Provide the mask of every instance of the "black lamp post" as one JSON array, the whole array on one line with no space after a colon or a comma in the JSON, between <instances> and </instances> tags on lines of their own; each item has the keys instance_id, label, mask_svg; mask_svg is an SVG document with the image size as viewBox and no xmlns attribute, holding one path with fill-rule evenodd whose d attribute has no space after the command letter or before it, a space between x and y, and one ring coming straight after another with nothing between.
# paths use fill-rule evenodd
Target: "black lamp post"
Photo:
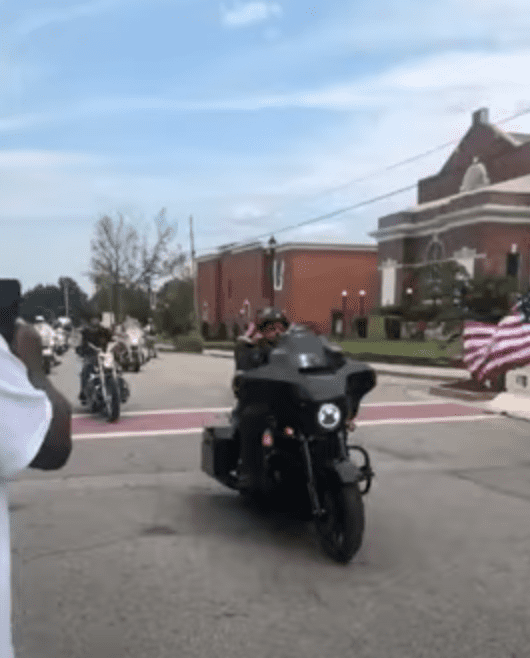
<instances>
[{"instance_id":1,"label":"black lamp post","mask_svg":"<svg viewBox=\"0 0 530 658\"><path fill-rule=\"evenodd\" d=\"M348 293L345 289L342 292L342 334L344 339L346 335L346 324L347 302L347 297Z\"/></svg>"},{"instance_id":2,"label":"black lamp post","mask_svg":"<svg viewBox=\"0 0 530 658\"><path fill-rule=\"evenodd\" d=\"M269 259L270 267L270 305L272 308L274 305L274 293L275 277L274 266L275 250L277 243L273 235L268 242L268 246L267 251Z\"/></svg>"},{"instance_id":3,"label":"black lamp post","mask_svg":"<svg viewBox=\"0 0 530 658\"><path fill-rule=\"evenodd\" d=\"M365 314L364 302L365 298L366 292L365 290L360 290L359 293L359 314L360 318L363 318Z\"/></svg>"}]
</instances>

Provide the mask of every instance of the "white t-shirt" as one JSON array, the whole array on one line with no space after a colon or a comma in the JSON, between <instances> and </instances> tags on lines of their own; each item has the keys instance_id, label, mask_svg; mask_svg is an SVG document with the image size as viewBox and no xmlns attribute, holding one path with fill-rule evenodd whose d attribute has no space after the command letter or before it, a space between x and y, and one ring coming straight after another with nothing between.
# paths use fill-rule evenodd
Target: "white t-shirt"
<instances>
[{"instance_id":1,"label":"white t-shirt","mask_svg":"<svg viewBox=\"0 0 530 658\"><path fill-rule=\"evenodd\" d=\"M52 417L52 406L44 391L35 389L29 381L26 368L22 361L11 352L4 338L0 334L0 658L13 658L11 623L11 571L10 548L10 530L8 508L7 481L13 478L31 463L39 451L50 425Z\"/></svg>"}]
</instances>

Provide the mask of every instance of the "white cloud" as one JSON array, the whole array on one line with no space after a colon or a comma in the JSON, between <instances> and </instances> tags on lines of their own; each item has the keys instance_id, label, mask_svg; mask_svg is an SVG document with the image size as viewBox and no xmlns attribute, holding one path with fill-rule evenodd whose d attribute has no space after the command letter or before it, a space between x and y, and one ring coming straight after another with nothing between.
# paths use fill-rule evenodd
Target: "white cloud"
<instances>
[{"instance_id":1,"label":"white cloud","mask_svg":"<svg viewBox=\"0 0 530 658\"><path fill-rule=\"evenodd\" d=\"M221 4L221 15L222 23L228 27L243 27L262 22L274 18L278 18L282 16L282 9L278 2L255 0L243 3L239 2L234 3L232 9L228 9L224 4Z\"/></svg>"},{"instance_id":2,"label":"white cloud","mask_svg":"<svg viewBox=\"0 0 530 658\"><path fill-rule=\"evenodd\" d=\"M96 16L122 6L130 6L132 2L142 3L146 5L151 5L155 2L176 4L177 0L90 0L87 2L76 4L61 8L47 7L39 11L29 13L18 22L15 26L16 33L20 36L26 36L42 28L55 24L66 23L81 18L88 18ZM183 4L190 0L180 0L179 4Z\"/></svg>"},{"instance_id":3,"label":"white cloud","mask_svg":"<svg viewBox=\"0 0 530 658\"><path fill-rule=\"evenodd\" d=\"M26 36L35 31L53 24L69 22L78 18L95 16L112 9L118 5L122 4L123 0L94 0L92 1L66 7L61 9L49 8L30 14L21 20L16 27L16 32L21 36Z\"/></svg>"},{"instance_id":4,"label":"white cloud","mask_svg":"<svg viewBox=\"0 0 530 658\"><path fill-rule=\"evenodd\" d=\"M530 80L526 77L530 65L530 48L518 51L502 54L491 54L482 52L452 53L431 57L391 69L383 73L340 84L279 94L270 94L200 101L158 97L122 97L85 100L69 107L41 113L34 112L0 119L0 131L8 131L41 125L76 121L83 117L100 116L146 110L170 112L251 111L278 108L317 108L346 112L360 110L373 110L391 114L406 108L410 115L438 112L450 114L467 113L480 103L487 102L499 107L499 98L508 114L514 108L530 105Z\"/></svg>"},{"instance_id":5,"label":"white cloud","mask_svg":"<svg viewBox=\"0 0 530 658\"><path fill-rule=\"evenodd\" d=\"M71 167L76 165L97 164L100 159L91 155L72 152L49 151L43 150L7 150L5 151L0 151L0 168L10 169L19 168L59 168L65 166Z\"/></svg>"}]
</instances>

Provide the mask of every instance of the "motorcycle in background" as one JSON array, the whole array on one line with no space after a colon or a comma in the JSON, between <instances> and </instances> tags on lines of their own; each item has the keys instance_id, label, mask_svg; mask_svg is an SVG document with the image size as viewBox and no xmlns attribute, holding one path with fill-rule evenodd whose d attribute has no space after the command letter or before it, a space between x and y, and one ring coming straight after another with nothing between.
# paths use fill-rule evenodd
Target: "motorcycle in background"
<instances>
[{"instance_id":1,"label":"motorcycle in background","mask_svg":"<svg viewBox=\"0 0 530 658\"><path fill-rule=\"evenodd\" d=\"M143 354L144 342L141 329L134 327L129 327L122 331L116 334L116 341L115 353L120 365L125 371L132 370L137 373L145 361L145 355Z\"/></svg>"},{"instance_id":2,"label":"motorcycle in background","mask_svg":"<svg viewBox=\"0 0 530 658\"><path fill-rule=\"evenodd\" d=\"M95 367L90 374L85 389L85 402L92 413L102 412L109 422L115 422L119 417L121 404L126 402L130 395L129 387L121 375L120 371L115 359L113 349L115 343L109 343L106 352L89 342L90 347L96 352L97 358Z\"/></svg>"},{"instance_id":3,"label":"motorcycle in background","mask_svg":"<svg viewBox=\"0 0 530 658\"><path fill-rule=\"evenodd\" d=\"M65 353L68 349L68 337L64 329L59 326L55 328L55 346L54 344L55 353L59 356Z\"/></svg>"},{"instance_id":4,"label":"motorcycle in background","mask_svg":"<svg viewBox=\"0 0 530 658\"><path fill-rule=\"evenodd\" d=\"M144 337L147 353L147 359L153 358L157 358L157 353L155 345L155 330L151 325L147 325L144 329Z\"/></svg>"},{"instance_id":5,"label":"motorcycle in background","mask_svg":"<svg viewBox=\"0 0 530 658\"><path fill-rule=\"evenodd\" d=\"M51 326L47 324L42 316L36 316L34 326L40 335L42 343L42 354L44 371L46 375L50 374L51 368L56 363L54 351L55 349L55 334Z\"/></svg>"}]
</instances>

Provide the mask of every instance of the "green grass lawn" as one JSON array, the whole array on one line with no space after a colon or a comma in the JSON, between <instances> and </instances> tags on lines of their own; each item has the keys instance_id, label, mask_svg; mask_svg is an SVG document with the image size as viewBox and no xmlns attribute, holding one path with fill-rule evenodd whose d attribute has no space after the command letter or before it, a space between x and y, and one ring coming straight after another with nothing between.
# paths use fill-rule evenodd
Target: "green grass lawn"
<instances>
[{"instance_id":1,"label":"green grass lawn","mask_svg":"<svg viewBox=\"0 0 530 658\"><path fill-rule=\"evenodd\" d=\"M457 339L446 347L434 340L417 341L404 339L396 340L384 340L374 341L360 339L356 340L336 341L342 346L344 350L353 354L359 353L367 353L381 355L401 356L413 358L451 359L461 352L461 342Z\"/></svg>"},{"instance_id":2,"label":"green grass lawn","mask_svg":"<svg viewBox=\"0 0 530 658\"><path fill-rule=\"evenodd\" d=\"M353 354L368 354L384 356L410 358L412 362L415 359L426 359L449 362L461 352L461 341L457 340L445 347L436 340L417 341L404 339L396 340L370 340L359 339L346 341L336 340L330 341L340 344L346 352ZM234 341L207 341L203 344L205 349L223 349L230 350L234 349Z\"/></svg>"}]
</instances>

